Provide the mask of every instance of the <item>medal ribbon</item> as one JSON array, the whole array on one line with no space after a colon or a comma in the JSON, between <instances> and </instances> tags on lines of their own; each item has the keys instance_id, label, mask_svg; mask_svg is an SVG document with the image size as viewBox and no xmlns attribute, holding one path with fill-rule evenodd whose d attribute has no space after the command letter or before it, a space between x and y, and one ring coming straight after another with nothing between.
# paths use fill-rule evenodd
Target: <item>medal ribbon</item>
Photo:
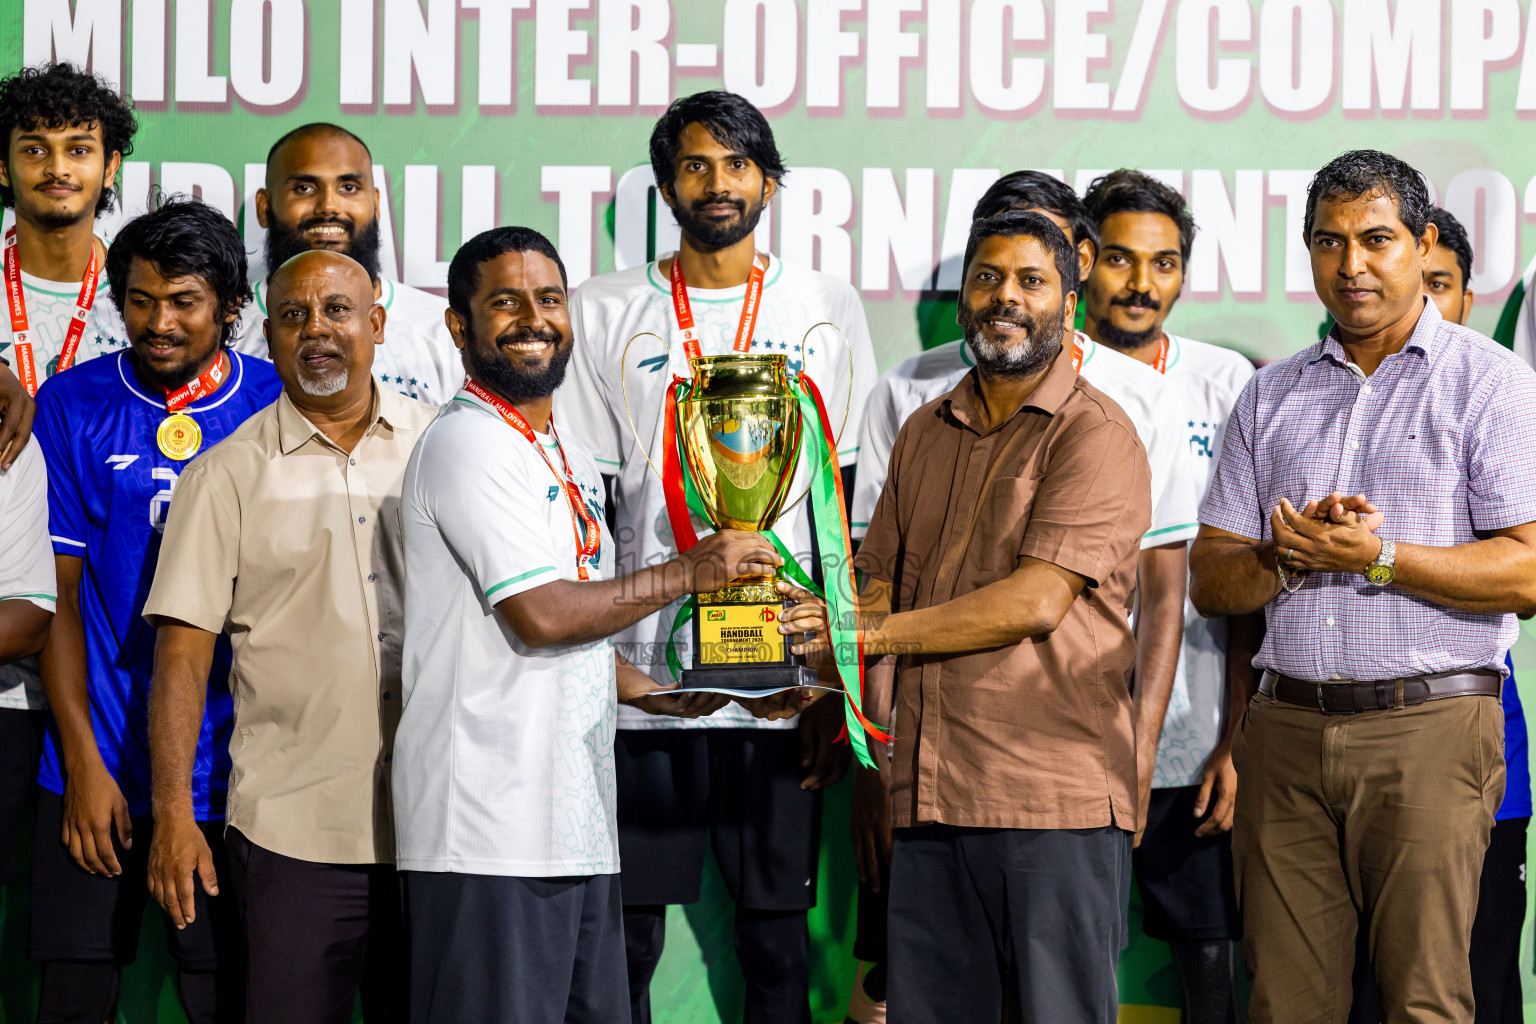
<instances>
[{"instance_id":1,"label":"medal ribbon","mask_svg":"<svg viewBox=\"0 0 1536 1024\"><path fill-rule=\"evenodd\" d=\"M212 394L227 379L231 366L227 353L220 351L219 356L211 367L192 381L173 391L167 391L165 399L166 409L169 414L175 414L191 403Z\"/></svg>"},{"instance_id":2,"label":"medal ribbon","mask_svg":"<svg viewBox=\"0 0 1536 1024\"><path fill-rule=\"evenodd\" d=\"M686 358L690 360L700 358L702 354L681 265L680 254L673 256L670 276L671 296L678 325L682 335ZM760 307L765 271L758 266L755 257L747 284L741 315L733 346L734 352L747 353L750 349Z\"/></svg>"},{"instance_id":3,"label":"medal ribbon","mask_svg":"<svg viewBox=\"0 0 1536 1024\"><path fill-rule=\"evenodd\" d=\"M11 335L17 361L18 375L30 395L35 395L40 384L29 335L29 321L26 309L17 249L16 229L13 225L4 236L3 266L11 325ZM60 355L57 372L62 372L73 364L95 296L98 282L98 262L94 239L86 271Z\"/></svg>"},{"instance_id":4,"label":"medal ribbon","mask_svg":"<svg viewBox=\"0 0 1536 1024\"><path fill-rule=\"evenodd\" d=\"M539 453L561 486L567 498L577 550L577 570L579 579L585 581L591 578L588 567L599 549L600 535L598 524L588 510L575 481L552 418L549 422L549 431L554 438L561 457L561 470L557 470L529 423L515 408L479 385L472 377L465 380L464 389L499 412L502 419L524 436Z\"/></svg>"}]
</instances>

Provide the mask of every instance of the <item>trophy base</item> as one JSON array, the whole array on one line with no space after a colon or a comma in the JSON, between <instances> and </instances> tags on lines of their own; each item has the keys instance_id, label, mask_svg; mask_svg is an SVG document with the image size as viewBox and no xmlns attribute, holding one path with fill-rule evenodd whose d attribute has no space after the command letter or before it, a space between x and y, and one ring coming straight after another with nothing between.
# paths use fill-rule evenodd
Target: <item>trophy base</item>
<instances>
[{"instance_id":1,"label":"trophy base","mask_svg":"<svg viewBox=\"0 0 1536 1024\"><path fill-rule=\"evenodd\" d=\"M752 691L774 691L790 687L819 685L816 669L802 665L734 665L727 667L686 669L682 671L679 689L715 689L719 688Z\"/></svg>"}]
</instances>

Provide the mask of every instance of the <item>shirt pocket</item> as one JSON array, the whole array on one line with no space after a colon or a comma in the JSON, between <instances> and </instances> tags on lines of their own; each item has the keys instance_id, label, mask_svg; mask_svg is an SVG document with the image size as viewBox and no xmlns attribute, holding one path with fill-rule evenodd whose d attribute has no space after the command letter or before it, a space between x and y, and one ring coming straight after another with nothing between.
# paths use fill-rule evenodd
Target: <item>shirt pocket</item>
<instances>
[{"instance_id":1,"label":"shirt pocket","mask_svg":"<svg viewBox=\"0 0 1536 1024\"><path fill-rule=\"evenodd\" d=\"M969 539L965 562L967 578L960 581L962 590L975 589L964 585L983 586L1006 577L1017 567L1019 555L1039 481L1031 477L1009 477L994 480L984 490Z\"/></svg>"}]
</instances>

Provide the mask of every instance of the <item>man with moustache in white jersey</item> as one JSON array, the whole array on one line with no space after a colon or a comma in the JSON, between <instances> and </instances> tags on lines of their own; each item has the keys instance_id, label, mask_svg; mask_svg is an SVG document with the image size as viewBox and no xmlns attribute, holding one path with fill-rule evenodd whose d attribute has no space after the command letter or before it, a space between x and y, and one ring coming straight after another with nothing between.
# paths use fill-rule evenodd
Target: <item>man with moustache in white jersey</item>
<instances>
[{"instance_id":1,"label":"man with moustache in white jersey","mask_svg":"<svg viewBox=\"0 0 1536 1024\"><path fill-rule=\"evenodd\" d=\"M1175 390L1154 371L1080 333L1064 341L1082 376L1126 410L1144 446L1151 469L1152 517L1138 560L1137 664L1134 703L1142 807L1146 806L1151 764L1146 752L1154 751L1176 665L1185 598L1186 544L1196 531L1197 495L1177 469L1184 435ZM850 526L857 537L863 535L886 481L889 457L900 427L915 410L953 389L976 363L969 342L959 339L906 360L883 374L871 394L860 442ZM890 845L889 773L855 769L854 844L861 879L859 925L854 956L870 966L861 968L848 1016L861 1024L880 1021L884 999L884 878L888 869ZM1038 171L1019 171L1000 178L975 206L974 219L979 220L1011 209L1037 212L1057 224L1077 251L1080 275L1085 279L1097 256L1097 233L1079 197L1060 180ZM888 663L872 665L866 684L865 711L877 724L891 721L894 675Z\"/></svg>"}]
</instances>

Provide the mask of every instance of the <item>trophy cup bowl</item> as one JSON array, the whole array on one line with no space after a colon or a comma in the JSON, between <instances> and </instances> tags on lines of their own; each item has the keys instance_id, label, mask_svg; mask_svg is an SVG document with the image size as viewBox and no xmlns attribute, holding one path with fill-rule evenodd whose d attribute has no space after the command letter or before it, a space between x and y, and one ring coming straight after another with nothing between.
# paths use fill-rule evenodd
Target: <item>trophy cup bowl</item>
<instances>
[{"instance_id":1,"label":"trophy cup bowl","mask_svg":"<svg viewBox=\"0 0 1536 1024\"><path fill-rule=\"evenodd\" d=\"M678 402L678 450L691 475L707 519L715 529L766 531L779 517L799 463L802 432L800 406L788 378L787 357L780 355L724 355L690 360L695 380L689 394ZM777 625L787 603L776 588L777 574L735 578L721 590L699 595L693 626L694 668L682 671L682 688L717 687L750 690L768 690L816 683L816 673L790 650Z\"/></svg>"}]
</instances>

